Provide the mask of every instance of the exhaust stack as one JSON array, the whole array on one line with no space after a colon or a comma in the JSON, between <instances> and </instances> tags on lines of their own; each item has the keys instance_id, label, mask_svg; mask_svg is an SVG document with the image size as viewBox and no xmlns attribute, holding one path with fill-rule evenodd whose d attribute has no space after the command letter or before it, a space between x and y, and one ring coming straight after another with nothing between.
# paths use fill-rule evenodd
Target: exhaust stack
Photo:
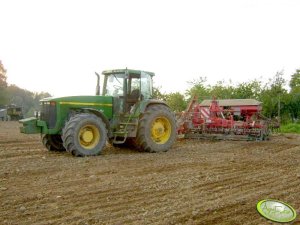
<instances>
[{"instance_id":1,"label":"exhaust stack","mask_svg":"<svg viewBox=\"0 0 300 225\"><path fill-rule=\"evenodd\" d=\"M100 95L100 76L96 71L95 74L97 77L96 93L96 95Z\"/></svg>"}]
</instances>

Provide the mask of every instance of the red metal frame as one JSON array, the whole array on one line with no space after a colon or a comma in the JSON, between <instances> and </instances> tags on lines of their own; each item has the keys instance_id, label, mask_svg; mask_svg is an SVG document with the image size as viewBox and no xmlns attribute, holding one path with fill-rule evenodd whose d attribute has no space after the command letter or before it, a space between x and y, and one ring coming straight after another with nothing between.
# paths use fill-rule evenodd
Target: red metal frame
<instances>
[{"instance_id":1,"label":"red metal frame","mask_svg":"<svg viewBox=\"0 0 300 225\"><path fill-rule=\"evenodd\" d=\"M262 109L261 105L239 105L232 107L224 107L220 106L217 100L213 99L209 107L197 103L197 99L195 96L190 103L186 111L182 113L182 114L178 121L178 128L177 130L178 134L193 134L193 136L197 137L197 134L214 134L239 135L252 136L256 138L264 139L264 138L268 133L267 123L263 120L260 113Z\"/></svg>"}]
</instances>

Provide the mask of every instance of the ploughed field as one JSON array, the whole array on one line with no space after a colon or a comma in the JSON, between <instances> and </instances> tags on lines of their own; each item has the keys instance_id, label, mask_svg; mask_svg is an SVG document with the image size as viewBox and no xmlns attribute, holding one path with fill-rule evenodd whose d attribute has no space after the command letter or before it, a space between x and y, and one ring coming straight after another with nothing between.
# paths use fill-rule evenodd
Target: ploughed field
<instances>
[{"instance_id":1,"label":"ploughed field","mask_svg":"<svg viewBox=\"0 0 300 225\"><path fill-rule=\"evenodd\" d=\"M257 213L256 204L260 199L271 198L287 202L294 207L296 211L300 214L300 136L291 134L285 135L276 134L272 136L270 140L265 142L188 140L178 141L168 152L159 154L140 153L132 149L124 148L114 148L108 145L100 156L93 157L77 158L72 156L66 152L61 153L49 152L41 145L40 135L25 135L19 133L17 122L0 122L0 224L186 224L272 224ZM300 220L298 216L293 224L300 224Z\"/></svg>"}]
</instances>

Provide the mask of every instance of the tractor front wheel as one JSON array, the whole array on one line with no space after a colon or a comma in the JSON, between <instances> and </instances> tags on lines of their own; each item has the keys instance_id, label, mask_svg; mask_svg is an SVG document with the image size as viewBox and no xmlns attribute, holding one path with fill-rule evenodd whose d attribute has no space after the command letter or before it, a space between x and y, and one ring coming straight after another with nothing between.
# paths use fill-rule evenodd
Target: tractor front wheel
<instances>
[{"instance_id":1,"label":"tractor front wheel","mask_svg":"<svg viewBox=\"0 0 300 225\"><path fill-rule=\"evenodd\" d=\"M63 142L61 138L61 135L54 135L46 134L45 136L44 134L42 141L44 146L50 151L65 151L65 149L63 145Z\"/></svg>"},{"instance_id":2,"label":"tractor front wheel","mask_svg":"<svg viewBox=\"0 0 300 225\"><path fill-rule=\"evenodd\" d=\"M70 118L70 120L66 122L63 132L62 138L63 140L63 144L67 151L71 153L76 156L86 156L99 155L104 147L106 143L107 137L107 130L105 124L102 119L93 114L87 113L83 113L81 114L77 114Z\"/></svg>"},{"instance_id":3,"label":"tractor front wheel","mask_svg":"<svg viewBox=\"0 0 300 225\"><path fill-rule=\"evenodd\" d=\"M176 137L176 132L175 117L167 106L163 105L150 105L146 110L146 111L142 116L139 122L138 132L137 137L137 144L140 150L150 152L164 152L169 150L169 149L175 141Z\"/></svg>"}]
</instances>

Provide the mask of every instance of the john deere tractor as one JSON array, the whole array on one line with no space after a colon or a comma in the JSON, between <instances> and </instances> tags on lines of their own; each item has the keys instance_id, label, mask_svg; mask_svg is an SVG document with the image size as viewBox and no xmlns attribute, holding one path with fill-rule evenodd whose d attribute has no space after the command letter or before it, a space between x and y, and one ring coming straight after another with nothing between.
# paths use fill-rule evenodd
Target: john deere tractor
<instances>
[{"instance_id":1,"label":"john deere tractor","mask_svg":"<svg viewBox=\"0 0 300 225\"><path fill-rule=\"evenodd\" d=\"M100 77L96 72L97 78L96 96L76 96L56 98L46 98L40 101L41 109L38 117L33 117L21 120L20 121L23 125L20 129L22 133L28 134L41 133L43 136L42 141L44 146L50 151L67 151L71 153L75 156L88 156L100 154L105 146L107 141L114 145L132 145L141 151L154 152L163 152L168 150L175 141L176 134L175 119L173 114L165 102L158 100L152 99L152 79L154 73L144 71L125 69L103 71L104 79L102 94L100 96Z\"/></svg>"}]
</instances>

